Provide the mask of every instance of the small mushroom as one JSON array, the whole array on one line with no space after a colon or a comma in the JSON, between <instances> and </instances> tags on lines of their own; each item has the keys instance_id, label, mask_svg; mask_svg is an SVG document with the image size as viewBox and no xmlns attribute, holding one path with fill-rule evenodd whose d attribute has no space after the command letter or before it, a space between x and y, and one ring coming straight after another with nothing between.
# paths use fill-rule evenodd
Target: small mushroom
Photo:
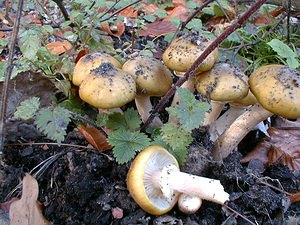
<instances>
[{"instance_id":1,"label":"small mushroom","mask_svg":"<svg viewBox=\"0 0 300 225\"><path fill-rule=\"evenodd\" d=\"M136 94L136 85L134 80L131 75L113 66L113 64L107 62L100 64L101 65L91 70L88 76L81 84L79 88L79 95L82 100L97 108L102 109L111 109L120 107L128 103L134 99Z\"/></svg>"},{"instance_id":2,"label":"small mushroom","mask_svg":"<svg viewBox=\"0 0 300 225\"><path fill-rule=\"evenodd\" d=\"M181 193L179 196L178 201L178 209L182 212L186 214L193 214L198 211L202 204L202 199L197 196L188 195L188 194Z\"/></svg>"},{"instance_id":3,"label":"small mushroom","mask_svg":"<svg viewBox=\"0 0 300 225\"><path fill-rule=\"evenodd\" d=\"M149 213L155 215L161 215L171 210L176 203L180 193L183 193L220 204L224 204L229 198L229 194L224 191L224 189L219 180L212 179L193 175L184 172L180 172L177 160L165 149L159 146L149 146L137 155L130 167L127 178L127 186L130 193L139 206Z\"/></svg>"},{"instance_id":4,"label":"small mushroom","mask_svg":"<svg viewBox=\"0 0 300 225\"><path fill-rule=\"evenodd\" d=\"M192 65L197 59L212 42L208 36L201 34L186 34L174 39L166 50L163 54L162 58L165 64L169 69L174 71L176 76L181 77ZM216 47L199 66L199 68L195 71L195 75L211 69L217 60L218 56L218 50ZM188 80L183 83L182 87L194 92L195 88L195 76L190 76ZM176 106L179 102L179 97L177 92L175 92L171 106Z\"/></svg>"},{"instance_id":5,"label":"small mushroom","mask_svg":"<svg viewBox=\"0 0 300 225\"><path fill-rule=\"evenodd\" d=\"M252 106L236 119L220 137L216 141L213 147L212 153L215 160L221 160L228 156L237 146L240 142L252 128L262 121L275 114L290 119L295 119L300 117L300 72L283 65L272 64L272 65L261 66L250 75L249 80L250 89L256 98L258 103Z\"/></svg>"},{"instance_id":6,"label":"small mushroom","mask_svg":"<svg viewBox=\"0 0 300 225\"><path fill-rule=\"evenodd\" d=\"M122 66L115 58L105 53L102 53L98 52L96 53L88 54L80 58L80 59L75 65L72 77L72 81L74 85L79 86L85 78L89 75L90 71L91 70L96 68L101 64L105 62L109 62L113 65L118 68L121 68Z\"/></svg>"},{"instance_id":7,"label":"small mushroom","mask_svg":"<svg viewBox=\"0 0 300 225\"><path fill-rule=\"evenodd\" d=\"M202 125L207 126L216 120L222 111L226 103L240 99L246 97L249 91L248 78L240 69L228 63L216 63L211 70L197 75L196 80L196 88L198 92L204 95L210 99L211 105L211 111L206 113L205 118Z\"/></svg>"},{"instance_id":8,"label":"small mushroom","mask_svg":"<svg viewBox=\"0 0 300 225\"><path fill-rule=\"evenodd\" d=\"M137 90L137 94L135 98L136 107L141 117L144 123L149 117L153 107L149 96L154 96L158 97L162 96L171 88L172 82L172 75L170 71L157 59L145 56L139 56L125 62L122 68L124 71L132 75L136 82ZM163 122L156 116L150 125L152 127L161 127Z\"/></svg>"}]
</instances>

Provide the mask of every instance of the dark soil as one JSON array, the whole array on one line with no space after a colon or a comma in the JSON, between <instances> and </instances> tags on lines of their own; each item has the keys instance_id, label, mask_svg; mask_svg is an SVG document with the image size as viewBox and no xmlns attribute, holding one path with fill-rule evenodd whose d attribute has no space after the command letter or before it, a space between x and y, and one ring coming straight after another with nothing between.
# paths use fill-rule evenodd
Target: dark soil
<instances>
[{"instance_id":1,"label":"dark soil","mask_svg":"<svg viewBox=\"0 0 300 225\"><path fill-rule=\"evenodd\" d=\"M39 199L44 204L44 214L47 219L55 224L77 225L82 224L97 224L101 225L110 224L120 225L137 224L152 224L156 225L171 224L204 225L223 224L251 224L240 216L224 207L210 202L204 202L200 210L192 215L186 215L178 211L177 206L166 215L158 217L152 216L144 212L131 198L126 188L126 176L130 163L123 165L118 165L114 160L111 152L102 153L74 147L47 145L48 149L41 145L34 145L30 146L10 146L5 149L1 166L0 197L0 202L4 202L13 196L20 196L20 189L8 195L18 184L25 172L29 172L40 163L53 155L58 157L44 169L40 167L32 172L42 169L37 178L40 190ZM246 165L241 165L240 160L242 156L238 151L231 155L222 163L217 163L210 160L209 144L203 130L195 130L194 135L194 142L190 149L189 159L181 169L195 174L220 179L231 199L228 205L247 218L255 224L295 224L299 223L300 203L290 203L284 191L289 192L300 190L299 183L299 177L285 166L279 164L266 167L258 160L253 160ZM74 130L68 134L66 142L72 144L87 145L86 141ZM113 217L112 211L119 208L123 210L123 216L120 220ZM203 143L208 146L204 148Z\"/></svg>"}]
</instances>

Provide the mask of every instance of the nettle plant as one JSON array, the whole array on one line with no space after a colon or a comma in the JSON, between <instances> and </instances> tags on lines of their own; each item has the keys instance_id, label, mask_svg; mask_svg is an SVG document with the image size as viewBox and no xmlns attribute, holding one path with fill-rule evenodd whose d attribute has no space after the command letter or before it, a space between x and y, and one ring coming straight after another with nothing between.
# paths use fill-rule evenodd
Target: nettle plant
<instances>
[{"instance_id":1,"label":"nettle plant","mask_svg":"<svg viewBox=\"0 0 300 225\"><path fill-rule=\"evenodd\" d=\"M192 142L192 130L199 127L203 121L205 112L210 108L209 104L205 102L201 102L195 98L194 94L183 88L178 88L177 90L180 98L184 100L174 107L168 107L167 111L173 116L179 119L179 123L176 124L168 122L164 124L161 128L147 129L145 133L141 132L140 128L142 121L137 111L131 107L122 113L102 114L97 115L96 124L102 127L105 127L111 131L107 139L109 143L113 146L113 153L118 163L125 163L132 159L136 154L147 146L156 144L167 148L177 159L181 164L185 161L187 154L187 148ZM33 97L22 102L15 112L14 117L21 119L34 119L34 122L38 129L44 133L47 137L60 143L63 141L66 134L66 129L72 118L73 113L67 109L58 105L50 108L40 108L39 98Z\"/></svg>"}]
</instances>

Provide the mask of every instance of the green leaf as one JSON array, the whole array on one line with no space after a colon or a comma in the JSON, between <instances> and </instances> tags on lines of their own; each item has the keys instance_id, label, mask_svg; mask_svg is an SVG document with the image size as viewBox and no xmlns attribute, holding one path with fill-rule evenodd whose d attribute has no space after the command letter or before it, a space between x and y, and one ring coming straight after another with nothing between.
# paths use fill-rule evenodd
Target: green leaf
<instances>
[{"instance_id":1,"label":"green leaf","mask_svg":"<svg viewBox=\"0 0 300 225\"><path fill-rule=\"evenodd\" d=\"M202 21L199 19L195 18L191 20L186 26L186 28L191 29L198 31L201 31L202 29Z\"/></svg>"},{"instance_id":2,"label":"green leaf","mask_svg":"<svg viewBox=\"0 0 300 225\"><path fill-rule=\"evenodd\" d=\"M21 34L19 40L19 46L22 53L25 58L35 61L36 59L36 54L41 45L41 37L40 32L36 29L28 29L30 30L26 30L22 33Z\"/></svg>"},{"instance_id":3,"label":"green leaf","mask_svg":"<svg viewBox=\"0 0 300 225\"><path fill-rule=\"evenodd\" d=\"M146 21L150 22L154 22L156 19L156 17L152 15L146 15L143 17Z\"/></svg>"},{"instance_id":4,"label":"green leaf","mask_svg":"<svg viewBox=\"0 0 300 225\"><path fill-rule=\"evenodd\" d=\"M120 130L113 131L109 136L107 140L113 147L113 153L115 157L117 162L120 164L126 163L134 157L136 153L140 151L146 147L150 145L150 141L148 137L143 133L137 132L133 132L128 130L122 129L118 129Z\"/></svg>"},{"instance_id":5,"label":"green leaf","mask_svg":"<svg viewBox=\"0 0 300 225\"><path fill-rule=\"evenodd\" d=\"M296 54L288 45L277 39L272 39L271 41L267 43L280 57L286 59L286 62L288 66L295 69L299 67L300 65L298 58L297 52Z\"/></svg>"},{"instance_id":6,"label":"green leaf","mask_svg":"<svg viewBox=\"0 0 300 225\"><path fill-rule=\"evenodd\" d=\"M14 115L15 118L25 120L33 118L40 106L40 99L37 97L33 97L28 99L27 99L21 102L20 106L17 107L15 112Z\"/></svg>"},{"instance_id":7,"label":"green leaf","mask_svg":"<svg viewBox=\"0 0 300 225\"><path fill-rule=\"evenodd\" d=\"M124 113L124 114L119 113L115 113L111 114L108 116L108 120L106 124L107 127L114 130L121 129L128 129L132 131L138 128L142 122L139 115L137 111L131 108L128 108Z\"/></svg>"},{"instance_id":8,"label":"green leaf","mask_svg":"<svg viewBox=\"0 0 300 225\"><path fill-rule=\"evenodd\" d=\"M191 144L193 139L192 138L191 133L187 131L183 128L182 127L178 127L174 124L170 123L165 123L161 129L161 131L162 139L174 149L180 151L184 150L187 151L187 147Z\"/></svg>"},{"instance_id":9,"label":"green leaf","mask_svg":"<svg viewBox=\"0 0 300 225\"><path fill-rule=\"evenodd\" d=\"M64 136L66 135L66 130L68 125L70 121L71 116L69 111L61 107L57 107L52 110L48 108L43 108L36 116L35 125L36 123L37 128L44 133L47 137L60 143L64 140Z\"/></svg>"},{"instance_id":10,"label":"green leaf","mask_svg":"<svg viewBox=\"0 0 300 225\"><path fill-rule=\"evenodd\" d=\"M157 9L153 12L160 18L164 18L168 16L168 12L167 14L166 10L160 8L158 9Z\"/></svg>"},{"instance_id":11,"label":"green leaf","mask_svg":"<svg viewBox=\"0 0 300 225\"><path fill-rule=\"evenodd\" d=\"M167 108L167 111L171 114L169 115L177 117L185 130L190 132L191 130L200 126L203 121L205 113L206 112L208 111L210 107L208 103L198 101L190 91L184 88L177 88L177 91L180 98L180 103L175 107L171 107Z\"/></svg>"}]
</instances>

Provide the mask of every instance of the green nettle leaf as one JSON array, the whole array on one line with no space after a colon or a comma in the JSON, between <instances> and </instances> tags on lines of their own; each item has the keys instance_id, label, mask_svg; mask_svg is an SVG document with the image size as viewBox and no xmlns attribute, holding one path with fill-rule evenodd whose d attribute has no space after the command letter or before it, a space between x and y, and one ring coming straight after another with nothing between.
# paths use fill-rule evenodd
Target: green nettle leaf
<instances>
[{"instance_id":1,"label":"green nettle leaf","mask_svg":"<svg viewBox=\"0 0 300 225\"><path fill-rule=\"evenodd\" d=\"M129 108L123 113L125 114L118 113L114 113L109 115L106 124L107 127L114 130L121 129L128 129L132 131L138 128L139 128L140 125L142 121L137 111L131 108Z\"/></svg>"},{"instance_id":2,"label":"green nettle leaf","mask_svg":"<svg viewBox=\"0 0 300 225\"><path fill-rule=\"evenodd\" d=\"M171 107L167 108L167 111L171 114L169 115L174 116L178 118L182 126L185 130L190 132L191 130L200 126L203 121L205 113L206 112L208 111L210 107L208 103L198 101L190 91L184 88L177 88L177 91L180 98L181 99L179 104L175 107Z\"/></svg>"},{"instance_id":3,"label":"green nettle leaf","mask_svg":"<svg viewBox=\"0 0 300 225\"><path fill-rule=\"evenodd\" d=\"M19 40L19 46L23 56L31 60L35 61L36 59L36 54L38 50L41 46L41 37L40 32L36 29L28 29L30 30L25 30L25 31L21 33Z\"/></svg>"},{"instance_id":4,"label":"green nettle leaf","mask_svg":"<svg viewBox=\"0 0 300 225\"><path fill-rule=\"evenodd\" d=\"M35 123L38 129L44 133L47 137L60 143L63 141L66 134L66 130L68 125L70 121L71 116L69 111L61 107L57 107L52 110L48 108L43 108L41 111L37 113Z\"/></svg>"},{"instance_id":5,"label":"green nettle leaf","mask_svg":"<svg viewBox=\"0 0 300 225\"><path fill-rule=\"evenodd\" d=\"M14 117L18 119L22 119L25 120L33 118L40 106L40 99L37 97L34 97L27 99L21 102L20 107L19 105L16 109L16 112L14 113Z\"/></svg>"},{"instance_id":6,"label":"green nettle leaf","mask_svg":"<svg viewBox=\"0 0 300 225\"><path fill-rule=\"evenodd\" d=\"M174 149L174 150L179 151L183 150L187 151L187 147L191 144L193 139L192 138L191 133L187 131L182 127L178 127L174 124L170 123L165 123L161 129L162 139Z\"/></svg>"},{"instance_id":7,"label":"green nettle leaf","mask_svg":"<svg viewBox=\"0 0 300 225\"><path fill-rule=\"evenodd\" d=\"M136 153L142 150L146 147L150 145L150 141L148 137L143 133L137 132L133 132L129 130L121 129L114 131L109 136L107 140L113 147L113 153L115 157L117 162L120 164L126 163L134 157Z\"/></svg>"},{"instance_id":8,"label":"green nettle leaf","mask_svg":"<svg viewBox=\"0 0 300 225\"><path fill-rule=\"evenodd\" d=\"M152 15L146 15L143 17L146 21L150 22L154 22L156 19L156 17Z\"/></svg>"},{"instance_id":9,"label":"green nettle leaf","mask_svg":"<svg viewBox=\"0 0 300 225\"><path fill-rule=\"evenodd\" d=\"M271 41L267 43L279 56L279 57L287 59L286 60L286 62L288 66L295 69L299 67L300 65L297 53L294 52L288 45L277 39L272 39Z\"/></svg>"},{"instance_id":10,"label":"green nettle leaf","mask_svg":"<svg viewBox=\"0 0 300 225\"><path fill-rule=\"evenodd\" d=\"M157 9L153 12L160 18L164 18L168 16L168 12L167 14L166 10L162 9L158 8L160 9Z\"/></svg>"},{"instance_id":11,"label":"green nettle leaf","mask_svg":"<svg viewBox=\"0 0 300 225\"><path fill-rule=\"evenodd\" d=\"M137 111L132 108L127 109L124 113L124 116L127 126L129 130L134 130L140 127L140 125L142 122L140 117Z\"/></svg>"}]
</instances>

